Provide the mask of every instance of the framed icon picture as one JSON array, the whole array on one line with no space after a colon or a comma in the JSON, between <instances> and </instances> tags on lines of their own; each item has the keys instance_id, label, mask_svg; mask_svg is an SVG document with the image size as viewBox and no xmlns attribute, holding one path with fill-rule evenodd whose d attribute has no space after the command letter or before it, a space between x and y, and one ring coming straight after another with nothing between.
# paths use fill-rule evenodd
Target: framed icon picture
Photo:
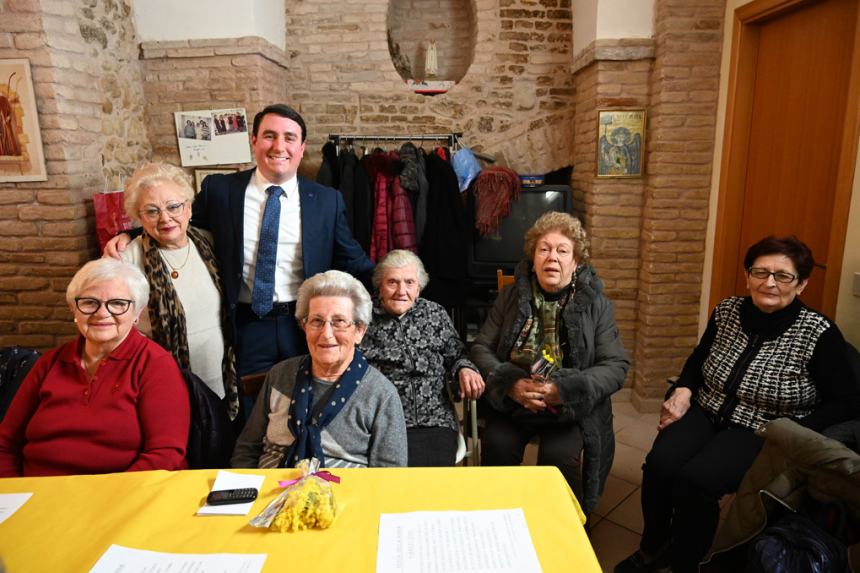
<instances>
[{"instance_id":1,"label":"framed icon picture","mask_svg":"<svg viewBox=\"0 0 860 573\"><path fill-rule=\"evenodd\" d=\"M621 110L598 110L598 121L596 173L596 177L641 177L644 172L644 160L646 113L645 109L625 109Z\"/></svg>"},{"instance_id":2,"label":"framed icon picture","mask_svg":"<svg viewBox=\"0 0 860 573\"><path fill-rule=\"evenodd\" d=\"M195 175L195 192L198 193L201 191L203 181L208 175L215 174L226 174L238 172L238 168L204 168L202 169L195 169L194 173Z\"/></svg>"},{"instance_id":3,"label":"framed icon picture","mask_svg":"<svg viewBox=\"0 0 860 573\"><path fill-rule=\"evenodd\" d=\"M0 182L46 181L47 176L29 60L25 59L0 59Z\"/></svg>"}]
</instances>

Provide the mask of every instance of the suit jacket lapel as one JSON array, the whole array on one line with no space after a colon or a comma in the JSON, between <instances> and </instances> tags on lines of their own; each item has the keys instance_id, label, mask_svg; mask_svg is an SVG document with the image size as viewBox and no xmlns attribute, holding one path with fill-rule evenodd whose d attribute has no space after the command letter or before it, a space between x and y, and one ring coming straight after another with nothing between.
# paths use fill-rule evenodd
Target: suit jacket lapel
<instances>
[{"instance_id":1,"label":"suit jacket lapel","mask_svg":"<svg viewBox=\"0 0 860 573\"><path fill-rule=\"evenodd\" d=\"M230 187L228 196L229 210L229 216L233 226L234 234L238 247L236 251L237 262L236 269L241 273L243 268L244 246L244 204L246 189L256 169L252 169L243 172L237 173L235 177L230 178Z\"/></svg>"}]
</instances>

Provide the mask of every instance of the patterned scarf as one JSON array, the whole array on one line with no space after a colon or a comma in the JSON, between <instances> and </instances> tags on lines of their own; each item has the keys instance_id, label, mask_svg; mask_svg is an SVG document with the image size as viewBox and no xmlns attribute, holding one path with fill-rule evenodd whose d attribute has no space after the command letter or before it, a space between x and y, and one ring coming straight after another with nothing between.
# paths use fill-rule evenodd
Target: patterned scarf
<instances>
[{"instance_id":1,"label":"patterned scarf","mask_svg":"<svg viewBox=\"0 0 860 573\"><path fill-rule=\"evenodd\" d=\"M282 467L294 467L301 459L316 458L320 460L320 467L325 467L325 457L321 444L321 430L335 419L357 388L369 367L360 350L356 347L352 361L337 382L322 408L312 419L313 409L313 392L310 357L305 357L297 372L296 381L288 414L288 427L295 438L281 464Z\"/></svg>"},{"instance_id":2,"label":"patterned scarf","mask_svg":"<svg viewBox=\"0 0 860 573\"><path fill-rule=\"evenodd\" d=\"M511 362L530 372L532 367L541 358L541 350L546 349L555 360L555 364L560 366L563 359L563 354L560 343L559 330L561 326L561 316L567 303L575 291L575 283L576 275L575 272L572 281L561 296L554 300L547 300L534 275L531 276L530 282L532 293L532 316L525 323L518 336L511 353Z\"/></svg>"},{"instance_id":3,"label":"patterned scarf","mask_svg":"<svg viewBox=\"0 0 860 573\"><path fill-rule=\"evenodd\" d=\"M152 329L152 339L170 352L181 368L190 369L190 355L188 347L186 322L183 308L173 285L169 270L160 254L157 242L144 232L142 236L142 245L144 256L144 271L150 286L150 294L148 306ZM222 301L221 318L222 331L226 340L229 340L229 320L219 271L211 244L206 236L190 225L187 229L187 236L197 249L200 256L206 267ZM225 397L230 418L234 419L238 413L238 392L235 371L235 358L232 346L225 343L224 357L222 363L222 374L225 385Z\"/></svg>"}]
</instances>

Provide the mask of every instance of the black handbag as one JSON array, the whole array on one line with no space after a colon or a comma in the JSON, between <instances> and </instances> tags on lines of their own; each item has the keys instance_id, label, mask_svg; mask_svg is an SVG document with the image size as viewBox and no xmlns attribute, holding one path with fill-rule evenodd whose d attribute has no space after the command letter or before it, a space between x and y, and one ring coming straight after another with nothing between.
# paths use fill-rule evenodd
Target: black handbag
<instances>
[{"instance_id":1,"label":"black handbag","mask_svg":"<svg viewBox=\"0 0 860 573\"><path fill-rule=\"evenodd\" d=\"M774 524L768 527L750 543L746 571L758 573L842 573L848 570L848 559L847 548L843 543L820 527L812 520L802 515L790 513L786 515Z\"/></svg>"}]
</instances>

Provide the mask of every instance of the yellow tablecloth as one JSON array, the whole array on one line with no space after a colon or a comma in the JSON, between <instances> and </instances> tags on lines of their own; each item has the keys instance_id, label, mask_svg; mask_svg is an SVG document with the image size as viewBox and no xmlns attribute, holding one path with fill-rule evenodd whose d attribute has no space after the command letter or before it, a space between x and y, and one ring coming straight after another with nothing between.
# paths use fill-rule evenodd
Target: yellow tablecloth
<instances>
[{"instance_id":1,"label":"yellow tablecloth","mask_svg":"<svg viewBox=\"0 0 860 573\"><path fill-rule=\"evenodd\" d=\"M156 551L180 553L267 553L264 572L298 570L375 572L379 514L426 510L466 510L523 508L543 572L601 572L582 525L582 511L557 468L528 466L512 468L487 467L368 469L334 470L343 481L334 487L340 514L331 529L281 534L249 527L248 523L279 491L276 481L299 476L297 470L233 470L266 475L264 486L249 516L195 516L214 481L217 470L137 472L91 476L0 479L0 493L33 493L32 497L0 527L0 555L9 573L88 571L111 544Z\"/></svg>"}]
</instances>

